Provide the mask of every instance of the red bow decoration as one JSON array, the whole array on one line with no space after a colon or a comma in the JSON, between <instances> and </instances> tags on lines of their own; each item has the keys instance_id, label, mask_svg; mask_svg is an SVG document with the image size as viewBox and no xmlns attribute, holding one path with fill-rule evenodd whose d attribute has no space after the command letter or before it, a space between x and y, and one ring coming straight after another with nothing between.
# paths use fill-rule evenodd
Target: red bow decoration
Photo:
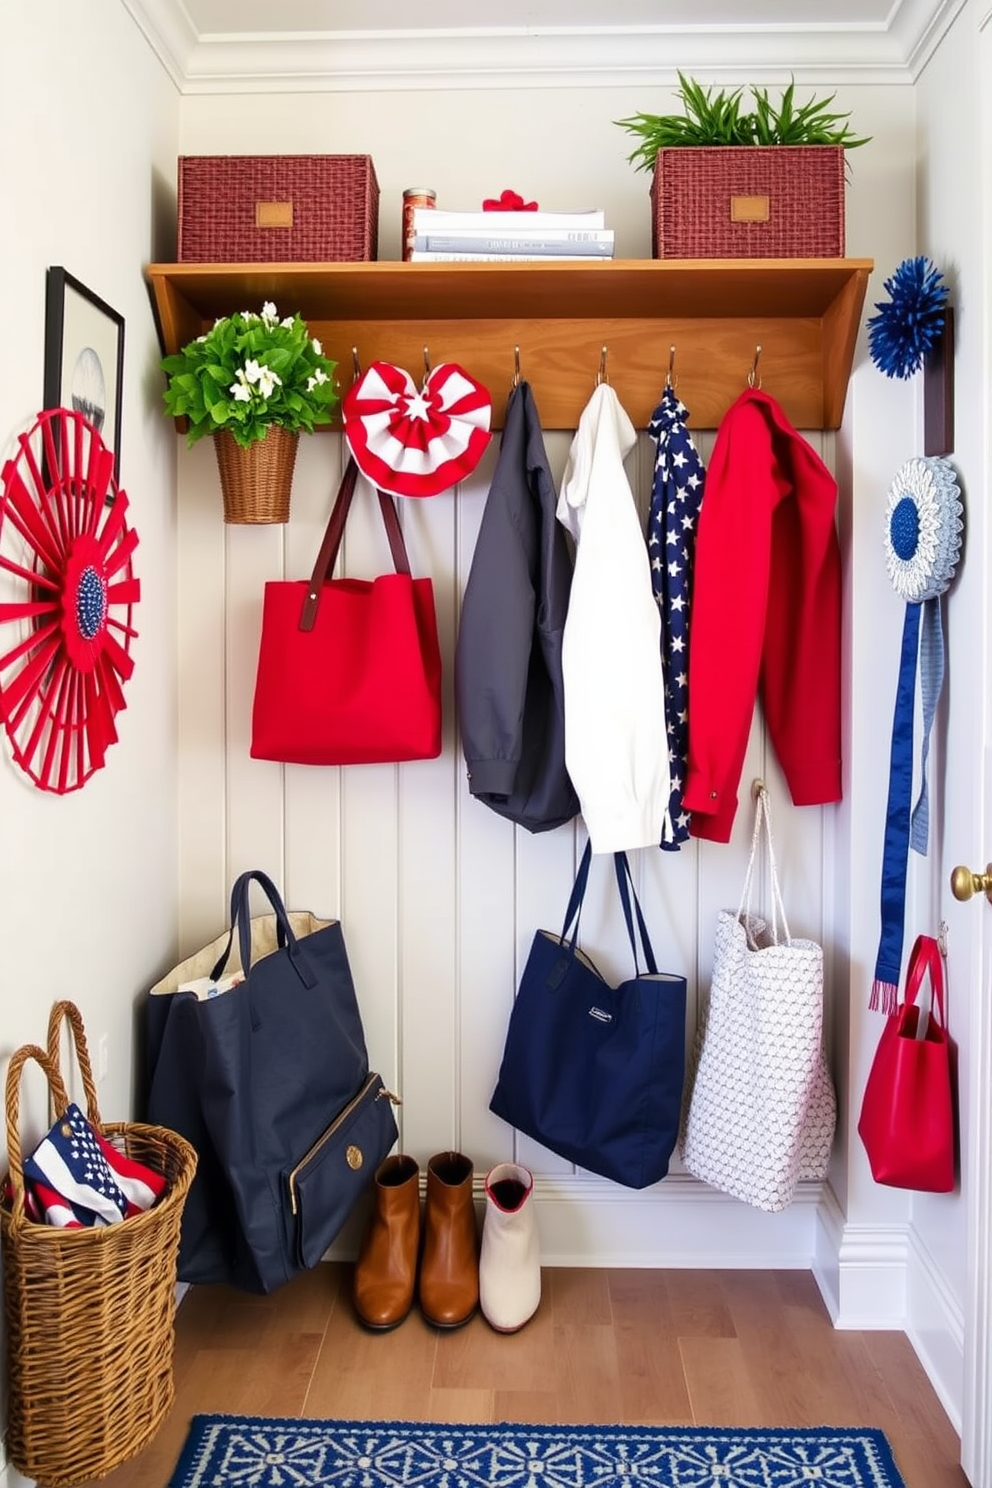
<instances>
[{"instance_id":1,"label":"red bow decoration","mask_svg":"<svg viewBox=\"0 0 992 1488\"><path fill-rule=\"evenodd\" d=\"M504 190L498 199L485 199L482 205L484 211L538 211L538 205L537 201L525 202L520 194L510 190Z\"/></svg>"},{"instance_id":2,"label":"red bow decoration","mask_svg":"<svg viewBox=\"0 0 992 1488\"><path fill-rule=\"evenodd\" d=\"M389 363L374 362L343 396L341 407L345 436L360 471L377 487L397 497L428 497L436 495L468 476L478 463L489 442L492 407L489 392L456 363L435 366L419 391L408 372Z\"/></svg>"}]
</instances>

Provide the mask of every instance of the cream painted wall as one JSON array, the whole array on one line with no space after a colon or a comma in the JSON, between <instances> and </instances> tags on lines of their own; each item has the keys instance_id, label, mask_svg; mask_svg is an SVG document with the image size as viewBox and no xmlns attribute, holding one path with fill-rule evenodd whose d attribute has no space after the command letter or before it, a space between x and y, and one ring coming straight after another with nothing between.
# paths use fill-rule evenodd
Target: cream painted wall
<instances>
[{"instance_id":1,"label":"cream painted wall","mask_svg":"<svg viewBox=\"0 0 992 1488\"><path fill-rule=\"evenodd\" d=\"M135 669L106 766L80 791L62 798L37 791L12 763L4 738L0 754L0 1061L24 1041L44 1042L49 1008L61 996L78 1002L93 1043L107 1034L110 1066L99 1091L103 1117L121 1121L131 1114L135 1007L142 992L174 958L177 910L176 735L175 439L158 410L157 342L141 266L156 252L171 252L175 205L159 183L173 181L178 115L176 92L118 0L51 0L47 5L5 4L0 21L4 84L0 92L0 206L4 328L0 356L0 449L6 459L18 432L29 427L42 402L46 267L61 264L123 314L126 320L122 474L140 544L134 560L143 595L136 611ZM22 1127L26 1141L47 1117L40 1079L33 1070L25 1081Z\"/></svg>"}]
</instances>

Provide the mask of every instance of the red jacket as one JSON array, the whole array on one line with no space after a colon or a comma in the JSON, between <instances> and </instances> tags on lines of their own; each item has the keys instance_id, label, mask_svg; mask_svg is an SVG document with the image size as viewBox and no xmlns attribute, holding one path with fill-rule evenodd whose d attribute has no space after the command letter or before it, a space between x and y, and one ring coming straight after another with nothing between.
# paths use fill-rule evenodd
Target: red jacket
<instances>
[{"instance_id":1,"label":"red jacket","mask_svg":"<svg viewBox=\"0 0 992 1488\"><path fill-rule=\"evenodd\" d=\"M692 835L720 842L729 842L759 680L767 728L795 805L813 805L841 799L840 718L841 588L839 546L835 527L836 483L824 464L767 393L749 389L731 406L720 425L708 470L698 526L689 644L689 740L684 806L693 812Z\"/></svg>"}]
</instances>

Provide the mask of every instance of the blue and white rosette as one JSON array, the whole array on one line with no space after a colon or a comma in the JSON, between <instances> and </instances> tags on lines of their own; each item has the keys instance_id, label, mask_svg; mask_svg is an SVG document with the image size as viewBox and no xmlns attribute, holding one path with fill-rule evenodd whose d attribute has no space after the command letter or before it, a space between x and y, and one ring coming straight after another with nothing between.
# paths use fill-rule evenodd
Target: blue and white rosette
<instances>
[{"instance_id":1,"label":"blue and white rosette","mask_svg":"<svg viewBox=\"0 0 992 1488\"><path fill-rule=\"evenodd\" d=\"M886 566L895 591L906 603L890 755L890 774L883 855L881 893L881 934L869 1006L891 1013L895 1010L901 969L909 847L925 856L928 848L929 806L927 774L930 735L944 675L944 652L940 600L954 576L962 545L963 509L956 473L948 461L938 457L918 457L907 462L895 476L887 501L885 541ZM923 732L919 795L912 808L913 744L917 666L921 683Z\"/></svg>"}]
</instances>

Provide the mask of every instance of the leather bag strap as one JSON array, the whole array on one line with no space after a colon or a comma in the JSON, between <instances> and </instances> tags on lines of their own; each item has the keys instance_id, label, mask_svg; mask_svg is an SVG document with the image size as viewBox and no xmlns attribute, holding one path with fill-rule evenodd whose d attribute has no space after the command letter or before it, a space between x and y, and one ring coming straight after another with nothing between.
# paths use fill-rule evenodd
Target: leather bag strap
<instances>
[{"instance_id":1,"label":"leather bag strap","mask_svg":"<svg viewBox=\"0 0 992 1488\"><path fill-rule=\"evenodd\" d=\"M932 992L931 997L931 1013L941 1030L946 1029L943 960L938 943L932 936L918 935L915 941L908 965L903 1005L908 1006L916 1003L925 975L929 972Z\"/></svg>"},{"instance_id":2,"label":"leather bag strap","mask_svg":"<svg viewBox=\"0 0 992 1488\"><path fill-rule=\"evenodd\" d=\"M333 573L355 489L358 471L354 458L350 457L340 484L311 576L301 613L299 629L303 631L312 630L316 620L322 585ZM385 527L395 572L410 575L411 569L393 498L377 488L380 510Z\"/></svg>"}]
</instances>

